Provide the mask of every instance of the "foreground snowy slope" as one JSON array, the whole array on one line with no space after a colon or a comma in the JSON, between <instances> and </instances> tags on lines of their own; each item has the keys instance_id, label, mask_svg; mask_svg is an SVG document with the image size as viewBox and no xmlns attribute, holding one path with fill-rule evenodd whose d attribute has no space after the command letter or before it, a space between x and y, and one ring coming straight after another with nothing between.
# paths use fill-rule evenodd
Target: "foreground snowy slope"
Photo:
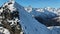
<instances>
[{"instance_id":1,"label":"foreground snowy slope","mask_svg":"<svg viewBox=\"0 0 60 34\"><path fill-rule=\"evenodd\" d=\"M41 22L39 23L35 18L32 17L32 15L26 11L24 10L24 7L21 6L22 6L16 3L15 4L14 7L17 8L19 12L19 17L20 17L20 24L21 24L24 34L60 34L58 32L60 32L59 30L60 30L60 28L56 28L54 29L54 26L52 30L48 30L47 27L45 25L41 24ZM49 13L48 11L47 13ZM52 13L53 14L53 13ZM50 14L51 15L51 14ZM53 16L53 15L52 16ZM57 32L58 31L58 32Z\"/></svg>"},{"instance_id":2,"label":"foreground snowy slope","mask_svg":"<svg viewBox=\"0 0 60 34\"><path fill-rule=\"evenodd\" d=\"M16 3L14 6L18 9L20 18L20 23L23 29L24 33L25 34L52 34L50 32L46 27L46 26L40 23L32 17L29 13L25 11L23 7L22 7ZM17 4L17 5L16 6L16 4Z\"/></svg>"}]
</instances>

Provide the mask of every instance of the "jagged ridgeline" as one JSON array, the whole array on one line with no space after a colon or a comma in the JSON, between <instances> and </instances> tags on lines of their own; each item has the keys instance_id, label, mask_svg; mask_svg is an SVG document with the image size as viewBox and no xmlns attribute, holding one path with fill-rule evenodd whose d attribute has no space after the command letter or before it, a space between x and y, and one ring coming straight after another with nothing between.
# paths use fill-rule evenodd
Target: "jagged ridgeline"
<instances>
[{"instance_id":1,"label":"jagged ridgeline","mask_svg":"<svg viewBox=\"0 0 60 34\"><path fill-rule=\"evenodd\" d=\"M14 1L11 1L6 3L1 7L0 8L0 30L2 30L1 33L6 34L20 34L22 31L22 29L19 23L20 19L19 21L19 13L17 9L12 5L14 5ZM6 30L6 31L5 32L5 30Z\"/></svg>"}]
</instances>

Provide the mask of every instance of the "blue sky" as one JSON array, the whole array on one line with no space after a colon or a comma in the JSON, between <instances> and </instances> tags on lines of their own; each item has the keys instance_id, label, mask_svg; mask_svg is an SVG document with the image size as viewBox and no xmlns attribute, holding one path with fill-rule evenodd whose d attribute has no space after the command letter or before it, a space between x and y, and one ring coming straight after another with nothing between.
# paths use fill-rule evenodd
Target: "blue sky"
<instances>
[{"instance_id":1,"label":"blue sky","mask_svg":"<svg viewBox=\"0 0 60 34\"><path fill-rule=\"evenodd\" d=\"M33 7L38 8L50 7L59 8L60 6L60 0L15 0L16 2L23 6L27 6L26 7L30 5ZM5 2L9 0L0 0L0 6Z\"/></svg>"}]
</instances>

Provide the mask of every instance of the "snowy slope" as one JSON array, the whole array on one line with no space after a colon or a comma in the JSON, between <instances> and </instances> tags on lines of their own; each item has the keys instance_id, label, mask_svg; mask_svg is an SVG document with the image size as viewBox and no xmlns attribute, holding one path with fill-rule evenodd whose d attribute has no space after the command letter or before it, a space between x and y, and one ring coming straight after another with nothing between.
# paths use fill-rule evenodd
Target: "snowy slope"
<instances>
[{"instance_id":1,"label":"snowy slope","mask_svg":"<svg viewBox=\"0 0 60 34\"><path fill-rule=\"evenodd\" d=\"M50 34L50 32L46 27L46 26L40 23L36 20L33 18L32 17L29 13L25 11L23 7L22 7L16 3L15 4L14 6L18 9L20 17L20 23L22 27L25 34Z\"/></svg>"},{"instance_id":2,"label":"snowy slope","mask_svg":"<svg viewBox=\"0 0 60 34\"><path fill-rule=\"evenodd\" d=\"M60 28L54 28L54 26L52 30L48 30L46 26L40 23L36 20L35 21L35 17L34 19L31 14L24 10L24 7L23 7L18 4L16 2L14 6L16 6L14 7L18 9L20 17L20 23L22 27L24 34L56 34L60 34L60 29ZM49 18L49 16L54 17L56 16L56 14L49 12L45 12L38 15L43 16L41 17L45 18L43 17L45 13L46 14L48 15ZM36 14L35 15L39 14L37 13L39 12L35 12ZM59 33L58 33L58 32L59 32Z\"/></svg>"}]
</instances>

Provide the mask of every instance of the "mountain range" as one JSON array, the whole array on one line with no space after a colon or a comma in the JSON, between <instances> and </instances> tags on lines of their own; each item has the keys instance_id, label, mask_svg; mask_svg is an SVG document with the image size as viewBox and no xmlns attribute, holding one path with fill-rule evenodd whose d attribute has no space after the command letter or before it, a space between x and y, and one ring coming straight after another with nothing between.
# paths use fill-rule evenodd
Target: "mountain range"
<instances>
[{"instance_id":1,"label":"mountain range","mask_svg":"<svg viewBox=\"0 0 60 34\"><path fill-rule=\"evenodd\" d=\"M2 18L3 22L0 22L6 25L8 25L8 27L7 26L4 27L8 29L11 32L7 34L60 34L60 22L59 22L59 16L60 16L59 14L60 14L59 12L60 12L60 9L50 8L50 7L47 7L47 8L33 8L29 6L29 7L24 7L18 4L17 2L13 1L6 2L5 4L0 7L0 14L3 14ZM2 32L6 34L6 32ZM11 30L10 30L11 27ZM10 26L12 26L10 27ZM15 30L15 29L17 29ZM12 30L12 32L11 31ZM4 18L3 18L4 17ZM7 22L7 23L6 22ZM5 23L6 23L6 24ZM17 28L18 27L18 28ZM20 27L20 28L19 27ZM14 30L13 29L14 29Z\"/></svg>"}]
</instances>

